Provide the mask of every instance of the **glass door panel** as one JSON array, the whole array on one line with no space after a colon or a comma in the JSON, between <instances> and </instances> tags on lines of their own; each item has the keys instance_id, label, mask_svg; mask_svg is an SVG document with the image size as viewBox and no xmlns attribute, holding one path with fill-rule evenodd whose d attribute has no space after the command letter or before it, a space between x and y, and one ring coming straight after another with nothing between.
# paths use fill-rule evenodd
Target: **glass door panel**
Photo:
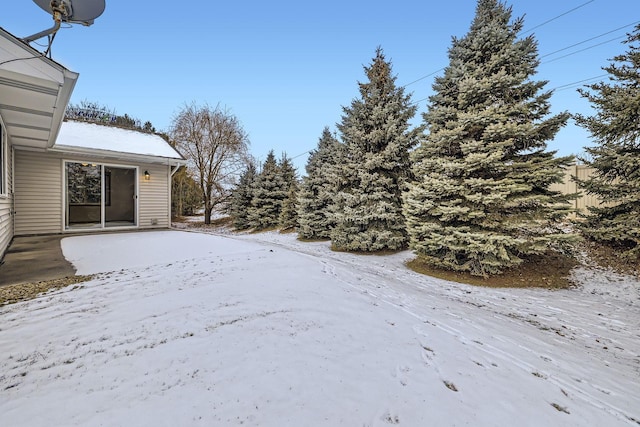
<instances>
[{"instance_id":1,"label":"glass door panel","mask_svg":"<svg viewBox=\"0 0 640 427\"><path fill-rule=\"evenodd\" d=\"M105 227L136 226L136 169L132 168L123 168L104 166L105 193L104 206L105 218Z\"/></svg>"},{"instance_id":2,"label":"glass door panel","mask_svg":"<svg viewBox=\"0 0 640 427\"><path fill-rule=\"evenodd\" d=\"M101 210L102 190L101 165L78 163L66 163L66 167L67 197L66 228L92 228L101 226Z\"/></svg>"}]
</instances>

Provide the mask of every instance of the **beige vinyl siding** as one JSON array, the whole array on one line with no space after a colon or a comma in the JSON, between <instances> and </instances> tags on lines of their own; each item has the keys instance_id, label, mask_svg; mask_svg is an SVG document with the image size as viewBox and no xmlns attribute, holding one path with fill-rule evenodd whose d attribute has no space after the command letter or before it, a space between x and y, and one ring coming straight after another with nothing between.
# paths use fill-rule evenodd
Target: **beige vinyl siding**
<instances>
[{"instance_id":1,"label":"beige vinyl siding","mask_svg":"<svg viewBox=\"0 0 640 427\"><path fill-rule=\"evenodd\" d=\"M170 200L169 202L169 166L157 165L140 165L139 176L139 228L166 228L170 227L169 218ZM148 181L144 179L144 173L146 169L150 174L150 178ZM152 224L153 220L156 220L157 224Z\"/></svg>"},{"instance_id":2,"label":"beige vinyl siding","mask_svg":"<svg viewBox=\"0 0 640 427\"><path fill-rule=\"evenodd\" d=\"M10 198L1 197L0 200L0 258L1 260L13 236L13 226L11 214L11 202Z\"/></svg>"},{"instance_id":3,"label":"beige vinyl siding","mask_svg":"<svg viewBox=\"0 0 640 427\"><path fill-rule=\"evenodd\" d=\"M15 150L15 193L14 197L15 209L15 235L21 235L59 233L62 226L62 163L60 158L43 152Z\"/></svg>"},{"instance_id":4,"label":"beige vinyl siding","mask_svg":"<svg viewBox=\"0 0 640 427\"><path fill-rule=\"evenodd\" d=\"M8 144L5 146L6 164L7 170L5 176L7 180L6 185L6 195L0 195L0 258L1 260L13 237L13 226L12 209L13 205L12 184L12 159L10 146ZM3 136L0 136L0 143L2 140ZM2 131L0 127L0 132Z\"/></svg>"},{"instance_id":5,"label":"beige vinyl siding","mask_svg":"<svg viewBox=\"0 0 640 427\"><path fill-rule=\"evenodd\" d=\"M585 180L595 173L596 169L583 165L571 165L566 170L563 183L550 185L550 189L554 191L558 191L564 194L580 193L578 197L573 203L573 208L580 213L588 213L588 207L609 206L612 204L602 204L598 197L594 195L588 194L582 189L578 185L574 180L574 176L581 180Z\"/></svg>"},{"instance_id":6,"label":"beige vinyl siding","mask_svg":"<svg viewBox=\"0 0 640 427\"><path fill-rule=\"evenodd\" d=\"M63 160L85 162L110 165L138 167L138 228L170 228L169 213L170 206L169 197L169 166L165 165L137 163L86 156L70 156L59 153L16 150L15 227L15 235L47 234L63 232ZM146 181L143 176L145 170L150 172L150 180ZM92 232L98 232L102 229L91 229ZM157 220L155 225L151 223L153 219ZM106 227L104 230L113 230Z\"/></svg>"}]
</instances>

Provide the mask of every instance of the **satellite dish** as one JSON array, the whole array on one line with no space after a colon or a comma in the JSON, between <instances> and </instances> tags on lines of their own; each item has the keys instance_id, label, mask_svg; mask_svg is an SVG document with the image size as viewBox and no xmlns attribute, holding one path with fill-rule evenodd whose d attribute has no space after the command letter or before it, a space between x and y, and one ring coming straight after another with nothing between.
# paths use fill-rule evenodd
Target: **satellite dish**
<instances>
[{"instance_id":1,"label":"satellite dish","mask_svg":"<svg viewBox=\"0 0 640 427\"><path fill-rule=\"evenodd\" d=\"M105 0L33 0L38 6L55 17L55 12L61 12L61 21L71 23L78 23L87 26L93 24L94 20L104 12L105 8Z\"/></svg>"},{"instance_id":2,"label":"satellite dish","mask_svg":"<svg viewBox=\"0 0 640 427\"><path fill-rule=\"evenodd\" d=\"M103 13L105 9L105 0L33 0L38 6L53 16L54 22L53 27L23 39L25 42L29 43L42 37L55 33L60 28L61 22L81 24L87 26L92 25L95 19Z\"/></svg>"}]
</instances>

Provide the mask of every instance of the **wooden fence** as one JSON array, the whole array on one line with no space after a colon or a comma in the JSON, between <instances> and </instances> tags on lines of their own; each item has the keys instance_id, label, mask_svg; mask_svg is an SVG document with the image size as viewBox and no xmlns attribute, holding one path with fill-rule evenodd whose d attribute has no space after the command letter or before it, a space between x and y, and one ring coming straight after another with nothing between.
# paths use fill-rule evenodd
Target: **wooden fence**
<instances>
[{"instance_id":1,"label":"wooden fence","mask_svg":"<svg viewBox=\"0 0 640 427\"><path fill-rule=\"evenodd\" d=\"M572 165L567 168L563 183L551 185L550 189L552 190L561 192L565 194L580 193L578 198L573 201L573 206L579 213L587 213L587 207L600 205L600 201L597 197L588 194L579 188L577 183L573 181L573 177L578 177L578 179L584 180L591 176L594 173L595 169L584 165Z\"/></svg>"}]
</instances>

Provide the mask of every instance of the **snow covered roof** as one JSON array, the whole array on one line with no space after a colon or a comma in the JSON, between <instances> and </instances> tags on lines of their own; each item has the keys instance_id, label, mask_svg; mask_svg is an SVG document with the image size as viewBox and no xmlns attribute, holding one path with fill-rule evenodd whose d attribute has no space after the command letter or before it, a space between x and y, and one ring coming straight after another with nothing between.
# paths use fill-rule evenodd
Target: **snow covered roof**
<instances>
[{"instance_id":1,"label":"snow covered roof","mask_svg":"<svg viewBox=\"0 0 640 427\"><path fill-rule=\"evenodd\" d=\"M176 160L182 162L185 158L158 135L114 127L75 121L64 121L62 125L54 149L65 151L81 151L94 150L98 152L111 152L128 155L157 157Z\"/></svg>"}]
</instances>

